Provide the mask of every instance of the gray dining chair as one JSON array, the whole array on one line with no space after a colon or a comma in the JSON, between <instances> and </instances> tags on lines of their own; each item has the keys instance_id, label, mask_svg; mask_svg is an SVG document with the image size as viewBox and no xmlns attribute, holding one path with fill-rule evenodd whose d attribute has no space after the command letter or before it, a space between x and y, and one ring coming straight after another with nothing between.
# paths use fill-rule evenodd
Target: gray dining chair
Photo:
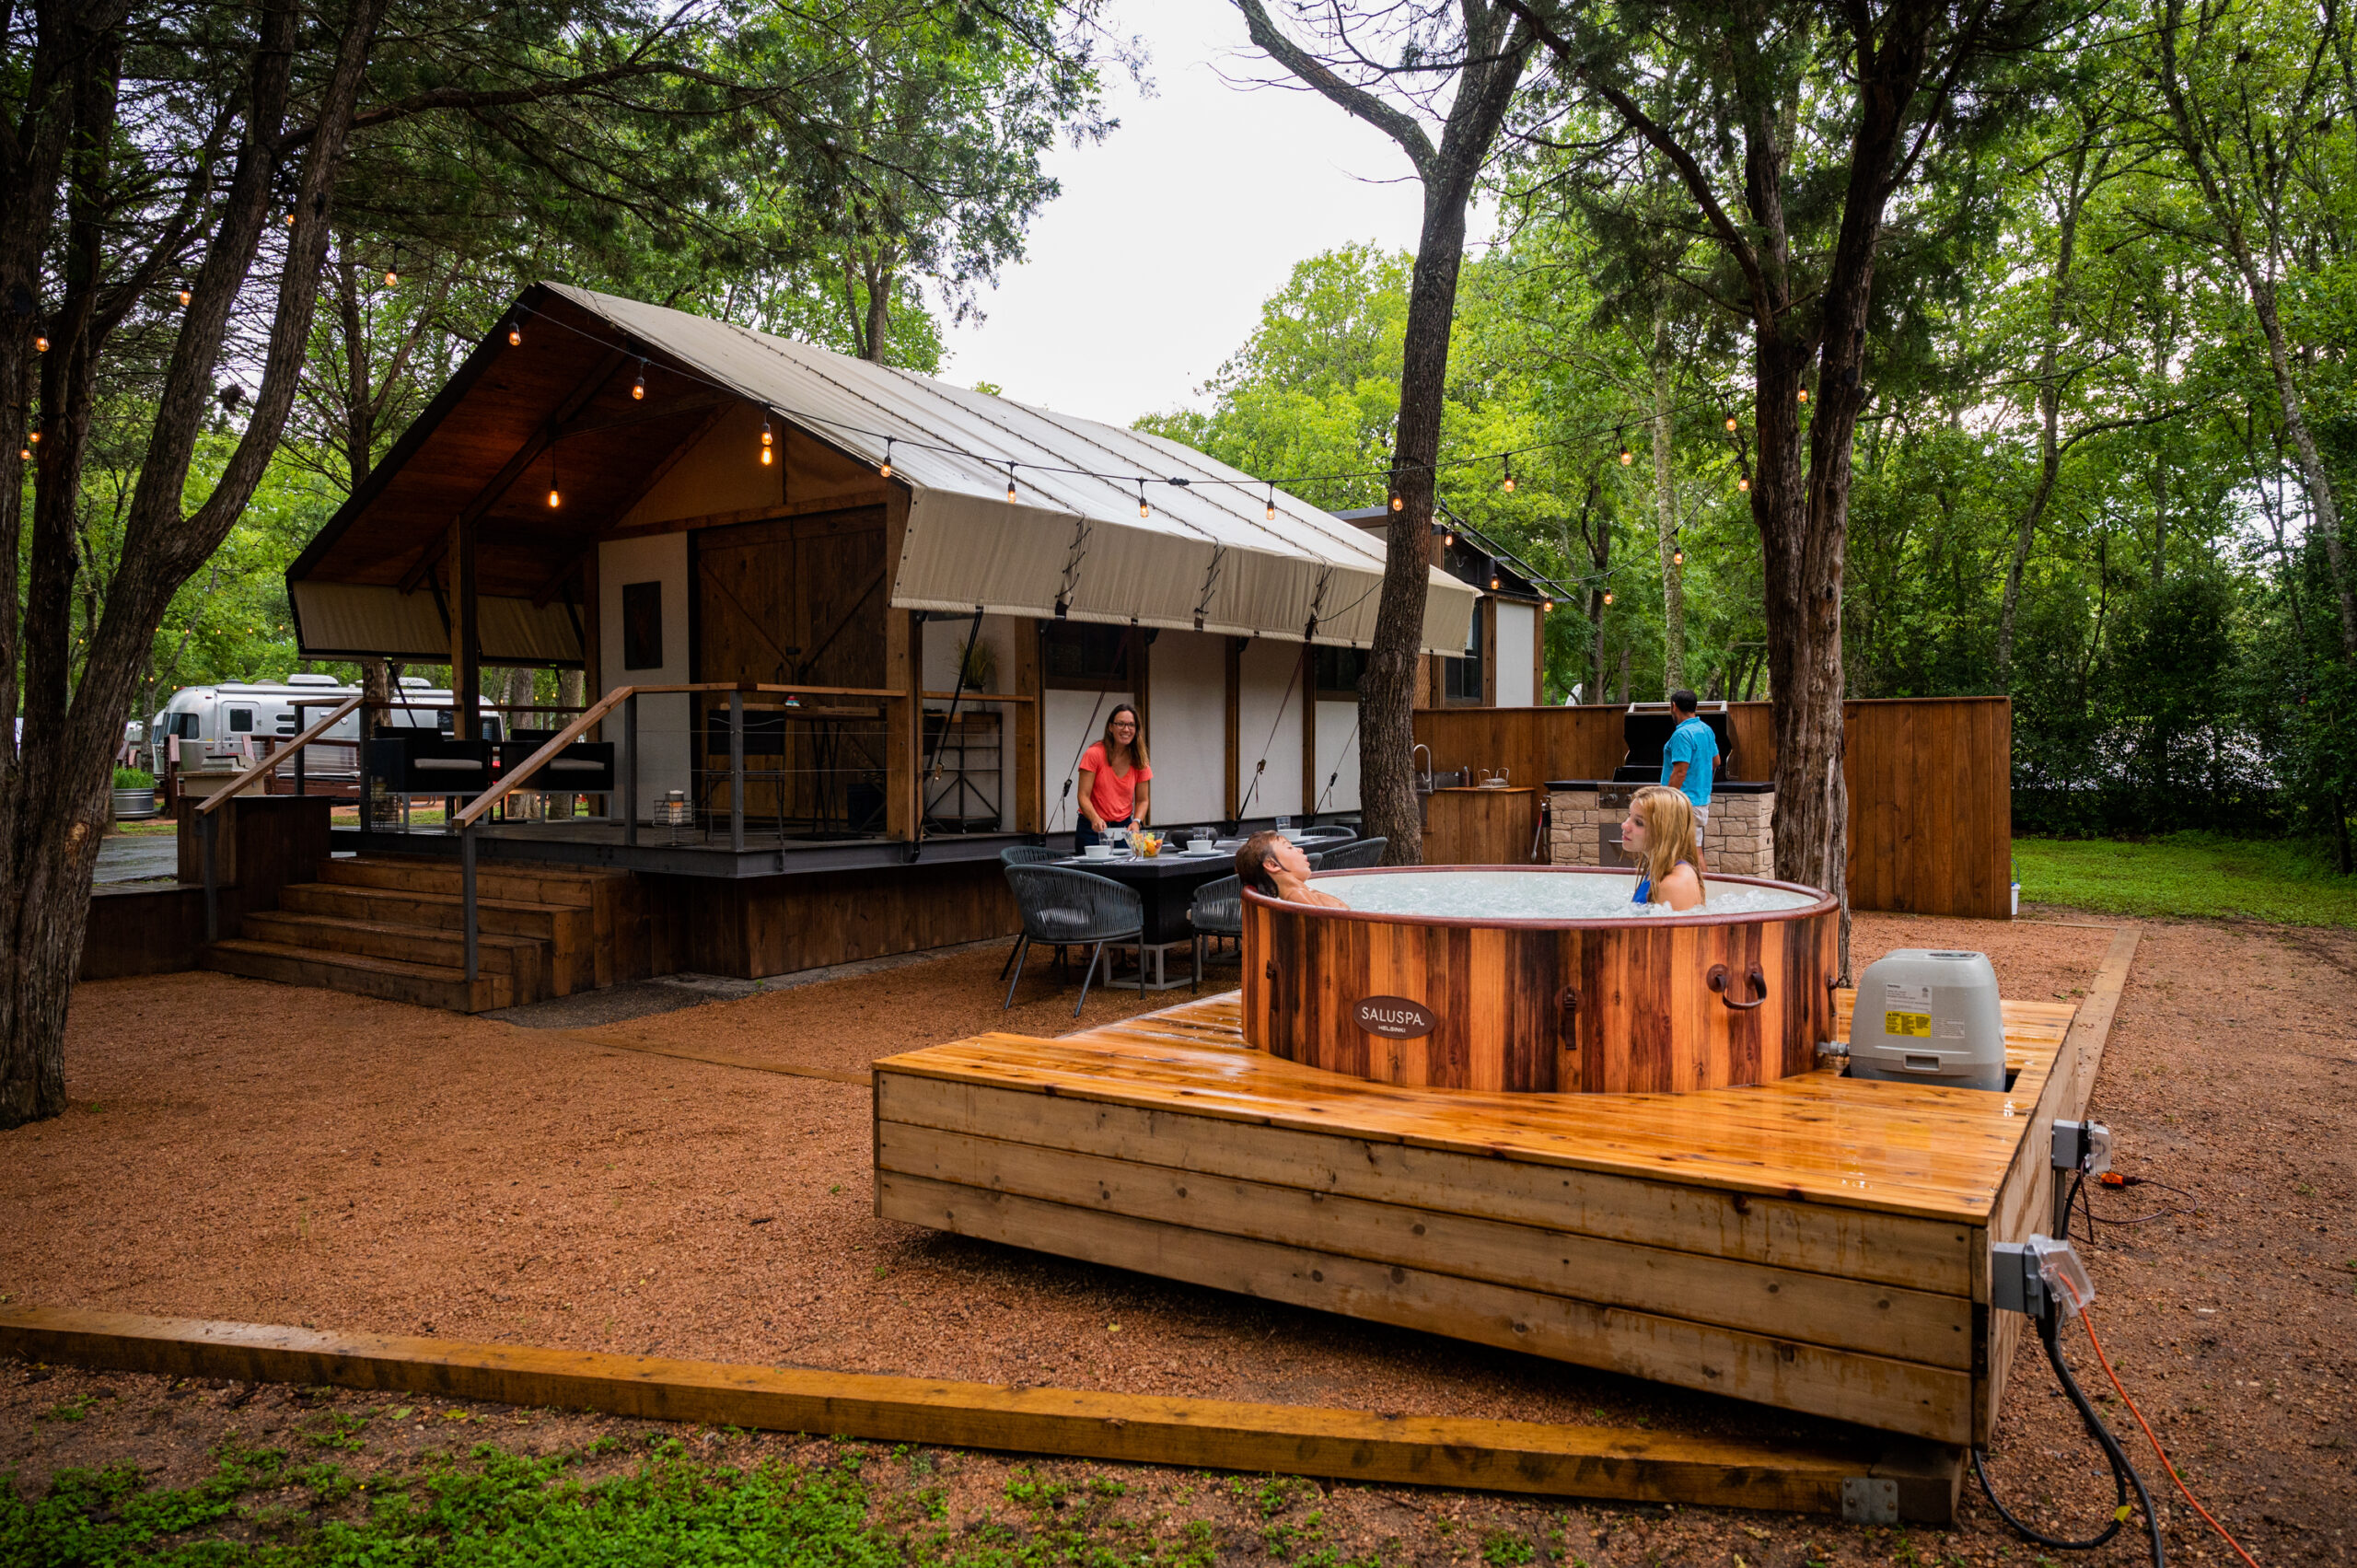
<instances>
[{"instance_id":1,"label":"gray dining chair","mask_svg":"<svg viewBox=\"0 0 2357 1568\"><path fill-rule=\"evenodd\" d=\"M1065 851L1037 845L1018 845L1001 849L999 855L1003 866L1046 864L1068 857ZM1021 945L1019 941L1010 948L998 978L1004 981L1013 968ZM1064 948L1059 945L1056 954L1060 973L1064 962Z\"/></svg>"},{"instance_id":2,"label":"gray dining chair","mask_svg":"<svg viewBox=\"0 0 2357 1568\"><path fill-rule=\"evenodd\" d=\"M1042 865L1008 865L1004 870L1017 902L1024 928L1014 958L1014 974L1002 1009L1011 1008L1028 947L1035 942L1063 947L1088 945L1091 949L1073 1016L1078 1018L1106 944L1129 942L1138 946L1140 996L1145 996L1146 979L1143 959L1143 899L1138 892L1118 882L1073 868Z\"/></svg>"},{"instance_id":3,"label":"gray dining chair","mask_svg":"<svg viewBox=\"0 0 2357 1568\"><path fill-rule=\"evenodd\" d=\"M1242 924L1241 877L1232 876L1204 884L1194 892L1190 909L1190 921L1192 931L1192 991L1199 994L1202 975L1202 943L1205 936L1233 938L1240 942Z\"/></svg>"},{"instance_id":4,"label":"gray dining chair","mask_svg":"<svg viewBox=\"0 0 2357 1568\"><path fill-rule=\"evenodd\" d=\"M1387 847L1387 838L1377 837L1347 842L1338 847L1308 855L1313 870L1327 871L1368 868L1379 865Z\"/></svg>"}]
</instances>

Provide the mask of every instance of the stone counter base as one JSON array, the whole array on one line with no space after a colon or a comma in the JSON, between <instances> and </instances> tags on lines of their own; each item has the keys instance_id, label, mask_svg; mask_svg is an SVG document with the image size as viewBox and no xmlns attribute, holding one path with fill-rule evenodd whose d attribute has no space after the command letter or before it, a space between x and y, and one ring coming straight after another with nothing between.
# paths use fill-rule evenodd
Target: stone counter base
<instances>
[{"instance_id":1,"label":"stone counter base","mask_svg":"<svg viewBox=\"0 0 2357 1568\"><path fill-rule=\"evenodd\" d=\"M1626 817L1631 796L1643 785L1608 784L1588 788L1559 789L1550 792L1550 864L1561 865L1620 865L1629 864L1620 854L1618 842L1619 825ZM1703 848L1706 863L1711 872L1741 876L1773 877L1771 825L1775 796L1772 792L1720 795L1713 800Z\"/></svg>"}]
</instances>

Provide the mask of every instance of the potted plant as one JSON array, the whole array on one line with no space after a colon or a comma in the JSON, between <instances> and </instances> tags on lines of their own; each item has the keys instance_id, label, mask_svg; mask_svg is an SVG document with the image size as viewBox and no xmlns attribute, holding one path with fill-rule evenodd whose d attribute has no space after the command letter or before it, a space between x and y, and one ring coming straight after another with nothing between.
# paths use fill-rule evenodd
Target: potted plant
<instances>
[{"instance_id":1,"label":"potted plant","mask_svg":"<svg viewBox=\"0 0 2357 1568\"><path fill-rule=\"evenodd\" d=\"M113 814L118 820L150 819L157 814L155 780L152 774L135 767L118 765L114 769L112 787Z\"/></svg>"}]
</instances>

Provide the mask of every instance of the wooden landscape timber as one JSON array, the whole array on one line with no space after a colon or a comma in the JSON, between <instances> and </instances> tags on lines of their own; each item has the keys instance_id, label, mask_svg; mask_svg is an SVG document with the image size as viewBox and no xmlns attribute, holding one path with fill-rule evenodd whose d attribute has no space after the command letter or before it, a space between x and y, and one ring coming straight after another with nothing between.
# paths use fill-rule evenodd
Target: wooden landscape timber
<instances>
[{"instance_id":1,"label":"wooden landscape timber","mask_svg":"<svg viewBox=\"0 0 2357 1568\"><path fill-rule=\"evenodd\" d=\"M1410 1415L760 1366L35 1307L0 1307L0 1352L22 1358L161 1376L320 1385L603 1412L624 1417L1035 1454L1542 1495L1829 1513L1875 1493L1900 1519L1942 1523L1951 1519L1962 1475L1954 1457L1927 1445L1865 1434L1796 1450L1635 1429Z\"/></svg>"},{"instance_id":2,"label":"wooden landscape timber","mask_svg":"<svg viewBox=\"0 0 2357 1568\"><path fill-rule=\"evenodd\" d=\"M1305 905L1246 894L1243 948L1257 960L1243 967L1243 1040L1290 1062L1387 1084L1530 1093L1667 1093L1751 1085L1816 1069L1817 1042L1830 1038L1829 986L1837 971L1838 902L1828 897L1796 909L1678 919L1445 921ZM1414 998L1411 1032L1390 1039L1361 1025L1362 999L1394 1002ZM1633 875L1562 866L1528 876L1612 877L1626 893ZM1372 869L1338 874L1354 878L1416 875L1412 869Z\"/></svg>"},{"instance_id":3,"label":"wooden landscape timber","mask_svg":"<svg viewBox=\"0 0 2357 1568\"><path fill-rule=\"evenodd\" d=\"M1989 1247L2049 1227L2049 1124L2081 1113L2135 944L2131 930L2117 938L2083 1014L2063 1004L2004 1004L2011 1088L2001 1093L1851 1080L1829 1066L1752 1086L1670 1095L1525 1095L1382 1085L1278 1060L1244 1044L1238 995L1210 999L1051 1040L991 1034L876 1063L877 1212L884 1217L1697 1388L1955 1446L1985 1443L2012 1357L2011 1326L1988 1307ZM1836 992L1831 1037L1846 1038L1852 993Z\"/></svg>"}]
</instances>

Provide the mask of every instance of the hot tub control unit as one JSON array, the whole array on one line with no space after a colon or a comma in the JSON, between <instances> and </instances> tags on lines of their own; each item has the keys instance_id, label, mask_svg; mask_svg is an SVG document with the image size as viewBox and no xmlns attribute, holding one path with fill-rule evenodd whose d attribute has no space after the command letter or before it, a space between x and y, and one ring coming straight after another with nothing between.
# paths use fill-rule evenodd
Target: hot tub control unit
<instances>
[{"instance_id":1,"label":"hot tub control unit","mask_svg":"<svg viewBox=\"0 0 2357 1568\"><path fill-rule=\"evenodd\" d=\"M2002 1091L2005 1086L2004 1046L1997 981L1988 957L1979 952L1898 948L1868 965L1859 981L1850 1041L1850 1076L1865 1079L1922 1082Z\"/></svg>"}]
</instances>

